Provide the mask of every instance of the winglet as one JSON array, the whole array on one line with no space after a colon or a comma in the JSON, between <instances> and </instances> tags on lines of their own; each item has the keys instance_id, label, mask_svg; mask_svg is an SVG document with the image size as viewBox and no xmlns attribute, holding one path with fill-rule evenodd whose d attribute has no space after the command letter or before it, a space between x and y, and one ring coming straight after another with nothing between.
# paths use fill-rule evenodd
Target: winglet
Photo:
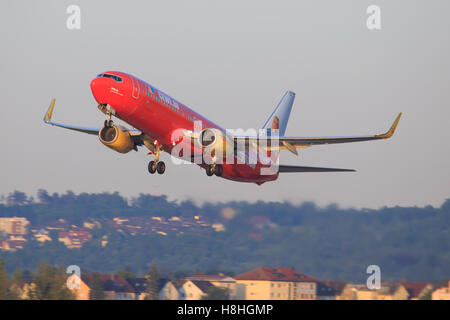
<instances>
[{"instance_id":1,"label":"winglet","mask_svg":"<svg viewBox=\"0 0 450 320\"><path fill-rule=\"evenodd\" d=\"M55 104L55 98L53 98L50 105L48 110L45 115L43 120L44 120L45 123L51 123L51 119Z\"/></svg>"},{"instance_id":2,"label":"winglet","mask_svg":"<svg viewBox=\"0 0 450 320\"><path fill-rule=\"evenodd\" d=\"M380 134L375 135L379 138L384 139L391 138L393 135L395 131L399 121L402 114L402 112L401 111L397 117L389 130L386 133Z\"/></svg>"}]
</instances>

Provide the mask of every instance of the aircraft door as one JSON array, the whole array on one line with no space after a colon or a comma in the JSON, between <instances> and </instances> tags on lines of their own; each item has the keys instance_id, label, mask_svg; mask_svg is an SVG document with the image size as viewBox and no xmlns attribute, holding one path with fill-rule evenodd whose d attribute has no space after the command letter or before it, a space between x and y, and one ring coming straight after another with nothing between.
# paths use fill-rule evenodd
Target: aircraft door
<instances>
[{"instance_id":1,"label":"aircraft door","mask_svg":"<svg viewBox=\"0 0 450 320\"><path fill-rule=\"evenodd\" d=\"M131 80L132 78L132 87L133 85L132 96L133 98L138 99L139 97L139 85L138 81L134 78L132 76Z\"/></svg>"}]
</instances>

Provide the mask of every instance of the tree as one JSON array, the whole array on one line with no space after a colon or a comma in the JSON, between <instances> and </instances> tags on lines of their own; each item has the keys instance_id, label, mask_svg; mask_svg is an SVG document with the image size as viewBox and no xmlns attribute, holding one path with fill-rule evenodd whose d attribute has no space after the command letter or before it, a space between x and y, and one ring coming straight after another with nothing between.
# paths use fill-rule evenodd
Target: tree
<instances>
[{"instance_id":1,"label":"tree","mask_svg":"<svg viewBox=\"0 0 450 320\"><path fill-rule=\"evenodd\" d=\"M201 300L228 300L229 298L229 291L227 288L223 288L215 286L212 287L207 290L207 291L206 295L202 296Z\"/></svg>"},{"instance_id":2,"label":"tree","mask_svg":"<svg viewBox=\"0 0 450 320\"><path fill-rule=\"evenodd\" d=\"M130 267L128 266L126 266L124 270L120 270L116 273L126 279L129 278L136 278L136 275L132 272Z\"/></svg>"},{"instance_id":3,"label":"tree","mask_svg":"<svg viewBox=\"0 0 450 320\"><path fill-rule=\"evenodd\" d=\"M104 286L99 274L98 273L94 273L92 278L89 284L90 286L89 299L92 300L103 300L105 296L104 293Z\"/></svg>"},{"instance_id":4,"label":"tree","mask_svg":"<svg viewBox=\"0 0 450 320\"><path fill-rule=\"evenodd\" d=\"M52 203L52 196L49 195L47 191L43 189L39 189L37 192L37 196L39 200L42 204L49 205Z\"/></svg>"},{"instance_id":5,"label":"tree","mask_svg":"<svg viewBox=\"0 0 450 320\"><path fill-rule=\"evenodd\" d=\"M21 296L23 292L23 288L22 273L20 269L16 269L13 274L12 280L10 284L10 298L13 299L19 299Z\"/></svg>"},{"instance_id":6,"label":"tree","mask_svg":"<svg viewBox=\"0 0 450 320\"><path fill-rule=\"evenodd\" d=\"M160 272L158 268L153 262L146 276L147 280L147 293L146 300L157 300L159 296L159 288Z\"/></svg>"},{"instance_id":7,"label":"tree","mask_svg":"<svg viewBox=\"0 0 450 320\"><path fill-rule=\"evenodd\" d=\"M427 290L419 299L420 300L432 300L432 294L433 290L431 289Z\"/></svg>"},{"instance_id":8,"label":"tree","mask_svg":"<svg viewBox=\"0 0 450 320\"><path fill-rule=\"evenodd\" d=\"M22 283L22 273L20 269L15 269L14 273L13 274L12 283L16 285L21 285Z\"/></svg>"},{"instance_id":9,"label":"tree","mask_svg":"<svg viewBox=\"0 0 450 320\"><path fill-rule=\"evenodd\" d=\"M0 300L6 300L10 299L9 292L9 278L8 273L4 264L3 260L0 259Z\"/></svg>"},{"instance_id":10,"label":"tree","mask_svg":"<svg viewBox=\"0 0 450 320\"><path fill-rule=\"evenodd\" d=\"M441 209L442 212L446 213L450 213L450 199L446 199L446 201L442 204Z\"/></svg>"},{"instance_id":11,"label":"tree","mask_svg":"<svg viewBox=\"0 0 450 320\"><path fill-rule=\"evenodd\" d=\"M58 267L50 265L44 261L38 266L37 273L33 277L35 287L32 293L32 299L45 300L65 300L74 299L73 293L67 288L66 283L66 278L63 273L64 269L62 266Z\"/></svg>"},{"instance_id":12,"label":"tree","mask_svg":"<svg viewBox=\"0 0 450 320\"><path fill-rule=\"evenodd\" d=\"M28 197L27 197L26 193L19 191L15 190L17 191L15 191L8 195L7 200L7 204L10 206L20 206L29 203Z\"/></svg>"},{"instance_id":13,"label":"tree","mask_svg":"<svg viewBox=\"0 0 450 320\"><path fill-rule=\"evenodd\" d=\"M31 283L33 279L32 276L33 278L32 272L29 270L26 269L21 272L21 281L25 283Z\"/></svg>"}]
</instances>

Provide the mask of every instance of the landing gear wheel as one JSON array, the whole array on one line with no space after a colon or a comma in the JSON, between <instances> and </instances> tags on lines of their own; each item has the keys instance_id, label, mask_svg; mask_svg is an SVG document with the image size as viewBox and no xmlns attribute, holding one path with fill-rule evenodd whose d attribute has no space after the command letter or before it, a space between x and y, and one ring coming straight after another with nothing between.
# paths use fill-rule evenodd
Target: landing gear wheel
<instances>
[{"instance_id":1,"label":"landing gear wheel","mask_svg":"<svg viewBox=\"0 0 450 320\"><path fill-rule=\"evenodd\" d=\"M165 171L165 167L166 169L165 163L163 161L159 161L156 166L156 169L159 174L163 174Z\"/></svg>"},{"instance_id":2,"label":"landing gear wheel","mask_svg":"<svg viewBox=\"0 0 450 320\"><path fill-rule=\"evenodd\" d=\"M215 167L215 172L216 176L220 176L218 177L222 176L223 172L223 169L222 165L218 164Z\"/></svg>"},{"instance_id":3,"label":"landing gear wheel","mask_svg":"<svg viewBox=\"0 0 450 320\"><path fill-rule=\"evenodd\" d=\"M157 166L154 161L150 161L148 165L148 170L150 174L154 174L156 172L157 168Z\"/></svg>"},{"instance_id":4,"label":"landing gear wheel","mask_svg":"<svg viewBox=\"0 0 450 320\"><path fill-rule=\"evenodd\" d=\"M206 170L207 177L208 176L212 176L214 173L213 166L211 165L207 165Z\"/></svg>"},{"instance_id":5,"label":"landing gear wheel","mask_svg":"<svg viewBox=\"0 0 450 320\"><path fill-rule=\"evenodd\" d=\"M113 127L113 121L111 120L105 120L104 125L105 127L110 128L108 127Z\"/></svg>"}]
</instances>

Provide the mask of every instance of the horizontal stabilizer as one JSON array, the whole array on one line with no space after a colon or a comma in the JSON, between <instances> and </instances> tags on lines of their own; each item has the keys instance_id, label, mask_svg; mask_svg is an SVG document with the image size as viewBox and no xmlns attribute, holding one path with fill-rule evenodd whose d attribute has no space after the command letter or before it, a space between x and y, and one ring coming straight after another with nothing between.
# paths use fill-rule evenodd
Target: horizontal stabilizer
<instances>
[{"instance_id":1,"label":"horizontal stabilizer","mask_svg":"<svg viewBox=\"0 0 450 320\"><path fill-rule=\"evenodd\" d=\"M283 165L279 165L279 171L280 173L289 172L353 172L357 170L349 169L331 168L317 167L297 166Z\"/></svg>"}]
</instances>

